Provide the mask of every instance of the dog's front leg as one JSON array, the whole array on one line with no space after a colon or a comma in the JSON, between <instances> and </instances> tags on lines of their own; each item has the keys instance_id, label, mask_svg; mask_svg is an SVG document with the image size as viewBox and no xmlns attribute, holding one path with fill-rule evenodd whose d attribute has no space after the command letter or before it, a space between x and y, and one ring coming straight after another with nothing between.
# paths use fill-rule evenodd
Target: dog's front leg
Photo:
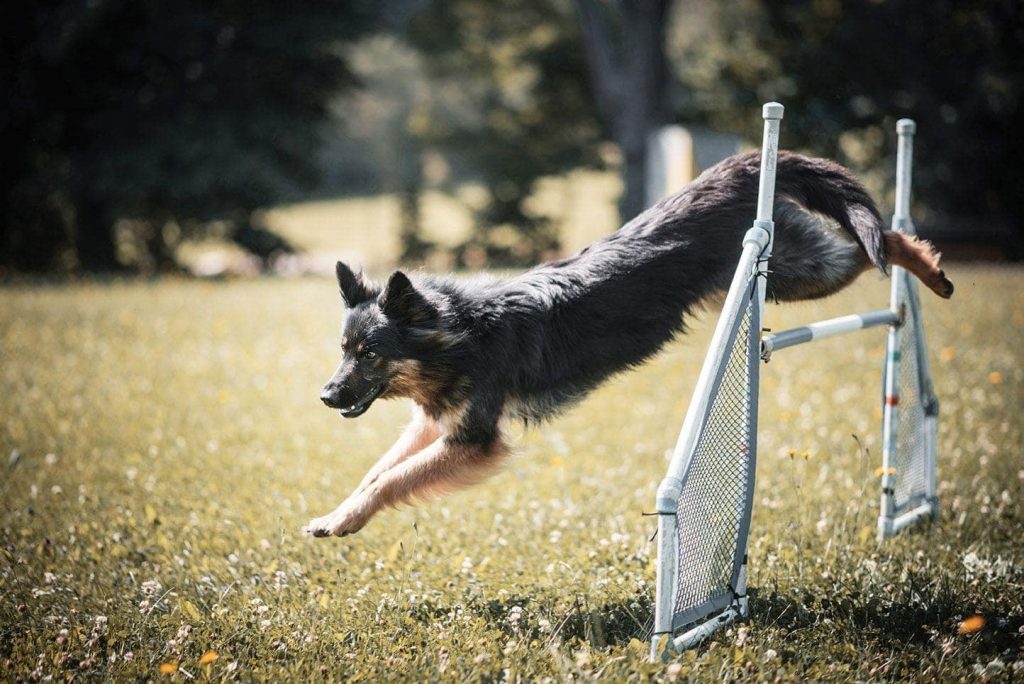
<instances>
[{"instance_id":1,"label":"dog's front leg","mask_svg":"<svg viewBox=\"0 0 1024 684\"><path fill-rule=\"evenodd\" d=\"M494 471L508 451L498 436L484 444L469 444L460 442L448 434L437 439L426 448L382 473L363 490L354 494L329 515L312 521L305 530L314 536L344 536L359 531L380 508L407 502L413 498L422 497L474 483Z\"/></svg>"},{"instance_id":2,"label":"dog's front leg","mask_svg":"<svg viewBox=\"0 0 1024 684\"><path fill-rule=\"evenodd\" d=\"M414 454L423 450L440 437L441 431L436 422L427 417L421 408L414 404L412 420L395 443L370 469L350 496L330 514L311 520L302 530L314 536L327 536L316 533L330 527L338 512L342 510L371 484L378 480L383 473L401 463Z\"/></svg>"},{"instance_id":3,"label":"dog's front leg","mask_svg":"<svg viewBox=\"0 0 1024 684\"><path fill-rule=\"evenodd\" d=\"M395 443L370 469L356 488L353 495L362 491L379 478L382 473L402 462L412 455L424 449L438 438L441 434L441 430L435 421L431 420L418 405L413 404L413 416L412 420Z\"/></svg>"}]
</instances>

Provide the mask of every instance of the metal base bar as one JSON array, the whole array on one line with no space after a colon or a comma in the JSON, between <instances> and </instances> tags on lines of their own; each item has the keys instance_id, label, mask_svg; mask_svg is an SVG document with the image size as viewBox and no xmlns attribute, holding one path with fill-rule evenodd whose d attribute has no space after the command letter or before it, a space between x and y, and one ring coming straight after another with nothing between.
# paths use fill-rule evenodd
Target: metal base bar
<instances>
[{"instance_id":1,"label":"metal base bar","mask_svg":"<svg viewBox=\"0 0 1024 684\"><path fill-rule=\"evenodd\" d=\"M892 527L894 532L898 531L925 517L932 517L936 509L936 502L925 502L913 509L896 517L893 521Z\"/></svg>"},{"instance_id":2,"label":"metal base bar","mask_svg":"<svg viewBox=\"0 0 1024 684\"><path fill-rule=\"evenodd\" d=\"M717 630L744 618L739 611L731 607L717 616L695 627L673 639L670 646L673 651L683 651L698 645L714 634Z\"/></svg>"},{"instance_id":3,"label":"metal base bar","mask_svg":"<svg viewBox=\"0 0 1024 684\"><path fill-rule=\"evenodd\" d=\"M767 335L762 340L762 358L767 360L773 351L849 332L875 327L899 324L900 316L892 310L885 309L877 311L848 315L825 320Z\"/></svg>"},{"instance_id":4,"label":"metal base bar","mask_svg":"<svg viewBox=\"0 0 1024 684\"><path fill-rule=\"evenodd\" d=\"M913 508L901 514L891 518L881 517L878 522L878 541L883 541L887 538L894 535L901 530L925 518L936 519L938 515L938 500L934 498L929 498Z\"/></svg>"},{"instance_id":5,"label":"metal base bar","mask_svg":"<svg viewBox=\"0 0 1024 684\"><path fill-rule=\"evenodd\" d=\"M924 518L934 518L938 512L938 502L934 499L929 499L914 508L893 518L883 518L879 520L878 538L881 542L886 538Z\"/></svg>"}]
</instances>

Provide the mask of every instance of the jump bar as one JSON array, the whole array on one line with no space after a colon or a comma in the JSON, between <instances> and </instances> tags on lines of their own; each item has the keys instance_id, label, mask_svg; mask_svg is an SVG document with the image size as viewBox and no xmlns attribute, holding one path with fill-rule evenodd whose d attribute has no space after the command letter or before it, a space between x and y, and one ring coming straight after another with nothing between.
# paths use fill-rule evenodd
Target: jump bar
<instances>
[{"instance_id":1,"label":"jump bar","mask_svg":"<svg viewBox=\"0 0 1024 684\"><path fill-rule=\"evenodd\" d=\"M762 358L767 360L773 351L809 342L814 340L863 329L880 326L899 324L900 316L891 310L885 309L866 313L849 315L817 322L764 336L762 340Z\"/></svg>"}]
</instances>

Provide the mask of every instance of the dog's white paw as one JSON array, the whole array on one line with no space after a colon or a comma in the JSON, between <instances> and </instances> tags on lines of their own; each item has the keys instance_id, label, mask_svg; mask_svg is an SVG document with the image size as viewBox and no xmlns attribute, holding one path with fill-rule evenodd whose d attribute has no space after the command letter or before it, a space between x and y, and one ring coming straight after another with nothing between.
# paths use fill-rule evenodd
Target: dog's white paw
<instances>
[{"instance_id":1,"label":"dog's white paw","mask_svg":"<svg viewBox=\"0 0 1024 684\"><path fill-rule=\"evenodd\" d=\"M312 520L303 527L303 533L314 537L345 536L357 532L364 527L372 515L373 511L364 497L358 496L347 500L332 513Z\"/></svg>"}]
</instances>

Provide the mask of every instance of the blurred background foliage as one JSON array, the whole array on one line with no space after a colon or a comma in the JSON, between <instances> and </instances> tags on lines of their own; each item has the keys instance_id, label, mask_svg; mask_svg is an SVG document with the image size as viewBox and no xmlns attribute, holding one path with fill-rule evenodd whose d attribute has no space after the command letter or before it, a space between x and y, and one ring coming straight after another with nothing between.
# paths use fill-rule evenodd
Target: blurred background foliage
<instances>
[{"instance_id":1,"label":"blurred background foliage","mask_svg":"<svg viewBox=\"0 0 1024 684\"><path fill-rule=\"evenodd\" d=\"M884 205L891 175L895 119L909 115L919 123L915 185L919 228L941 244L996 246L984 254L1021 258L1024 136L1018 135L1023 75L1016 60L1024 44L1024 6L1014 0L869 0L505 0L322 0L288 3L220 0L168 3L155 0L48 0L4 9L1 126L6 182L0 197L0 267L5 272L178 271L184 244L208 238L238 245L266 269L297 248L339 248L354 240L374 241L383 228L374 215L317 214L319 239L297 241L272 209L343 198L392 197L398 214L389 259L445 267L519 266L565 251L568 218L581 201L604 202L599 191L570 203L544 182L588 169L622 174L617 210L624 221L643 208L648 137L663 124L699 125L757 140L760 103L774 98L787 105L784 145L836 158L861 172ZM463 213L436 213L440 198Z\"/></svg>"}]
</instances>

